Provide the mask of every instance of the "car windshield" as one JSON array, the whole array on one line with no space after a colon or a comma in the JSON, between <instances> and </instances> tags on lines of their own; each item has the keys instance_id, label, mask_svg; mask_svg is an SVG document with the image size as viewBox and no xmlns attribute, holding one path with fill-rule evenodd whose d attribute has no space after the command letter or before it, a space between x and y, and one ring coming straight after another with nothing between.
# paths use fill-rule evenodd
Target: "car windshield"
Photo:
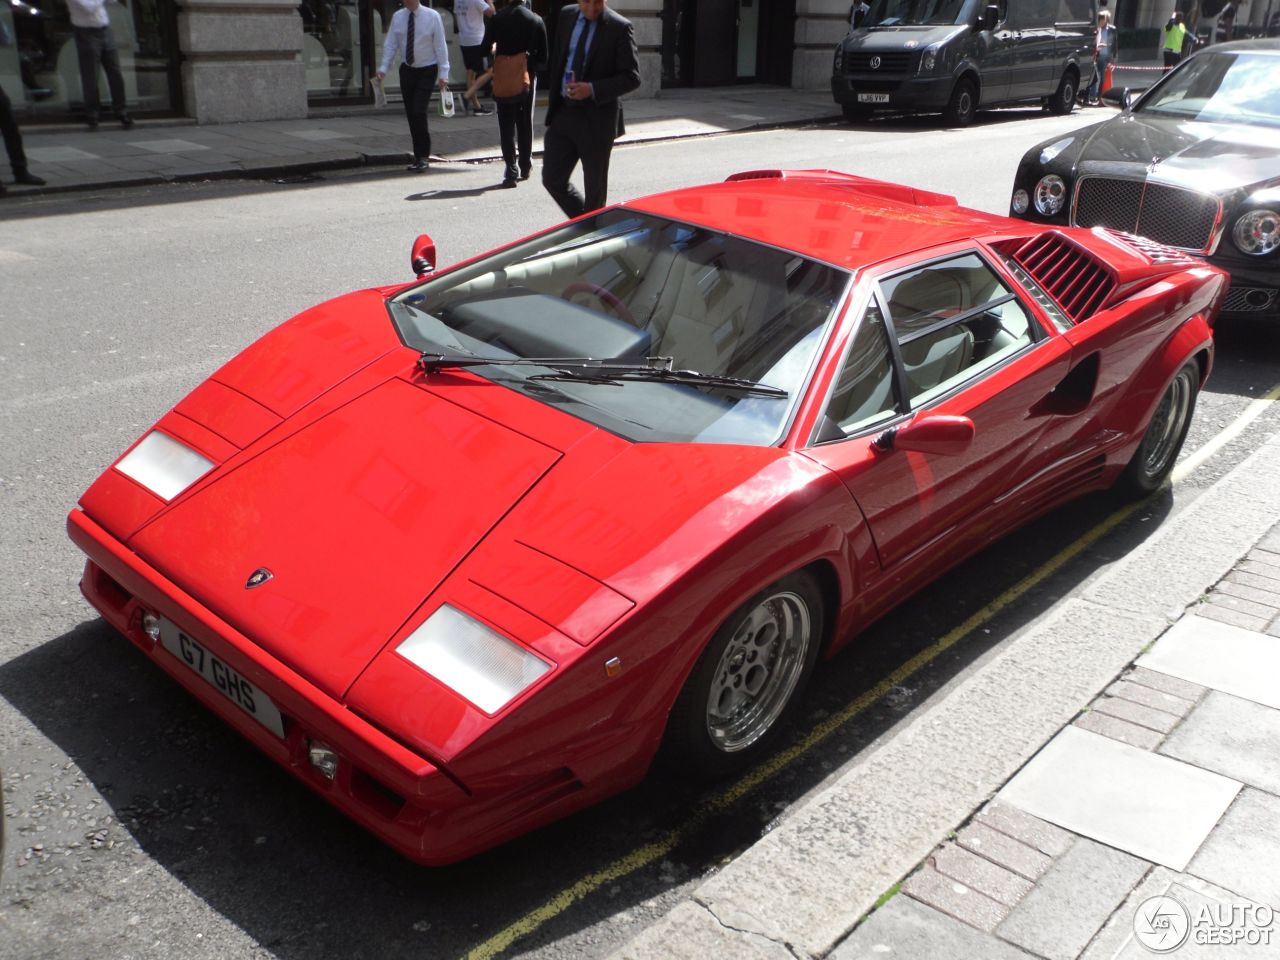
<instances>
[{"instance_id":1,"label":"car windshield","mask_svg":"<svg viewBox=\"0 0 1280 960\"><path fill-rule=\"evenodd\" d=\"M847 272L796 254L700 227L622 209L612 209L554 230L406 290L391 300L392 317L404 343L427 354L454 358L427 364L428 377L446 377L461 357L548 360L544 363L498 363L467 366L472 372L636 441L772 444L780 440L807 383L835 309L849 284ZM710 375L606 375L581 368L581 358ZM756 391L724 381L724 377L764 386Z\"/></svg>"},{"instance_id":2,"label":"car windshield","mask_svg":"<svg viewBox=\"0 0 1280 960\"><path fill-rule=\"evenodd\" d=\"M1280 127L1280 57L1243 53L1218 53L1206 52L1194 57L1181 69L1171 75L1140 102L1136 109L1140 113L1203 121L1240 123Z\"/></svg>"},{"instance_id":3,"label":"car windshield","mask_svg":"<svg viewBox=\"0 0 1280 960\"><path fill-rule=\"evenodd\" d=\"M867 27L881 27L923 25L951 25L967 22L969 18L964 16L966 0L870 0L870 10L860 25Z\"/></svg>"}]
</instances>

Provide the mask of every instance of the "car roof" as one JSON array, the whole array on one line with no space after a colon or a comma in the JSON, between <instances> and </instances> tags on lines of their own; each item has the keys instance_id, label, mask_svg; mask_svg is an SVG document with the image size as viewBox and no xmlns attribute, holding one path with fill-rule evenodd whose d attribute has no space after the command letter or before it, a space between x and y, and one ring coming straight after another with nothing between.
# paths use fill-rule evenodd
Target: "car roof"
<instances>
[{"instance_id":1,"label":"car roof","mask_svg":"<svg viewBox=\"0 0 1280 960\"><path fill-rule=\"evenodd\" d=\"M977 237L1019 235L1038 232L1033 225L959 206L953 197L833 171L769 171L736 174L725 182L653 195L628 202L626 207L701 226L783 248L851 270L941 244Z\"/></svg>"},{"instance_id":2,"label":"car roof","mask_svg":"<svg viewBox=\"0 0 1280 960\"><path fill-rule=\"evenodd\" d=\"M1199 52L1202 54L1215 53L1280 53L1280 38L1262 38L1256 39L1234 41L1212 45Z\"/></svg>"}]
</instances>

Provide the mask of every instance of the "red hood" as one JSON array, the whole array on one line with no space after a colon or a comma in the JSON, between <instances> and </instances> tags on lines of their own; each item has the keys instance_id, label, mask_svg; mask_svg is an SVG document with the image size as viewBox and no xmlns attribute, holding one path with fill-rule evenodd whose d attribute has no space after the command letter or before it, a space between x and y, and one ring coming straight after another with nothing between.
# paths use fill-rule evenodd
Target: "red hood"
<instances>
[{"instance_id":1,"label":"red hood","mask_svg":"<svg viewBox=\"0 0 1280 960\"><path fill-rule=\"evenodd\" d=\"M558 451L408 383L393 379L256 456L159 516L132 538L131 546L143 557L255 641L338 699L411 613L559 457ZM270 570L274 578L256 589L246 590L247 577L260 566Z\"/></svg>"}]
</instances>

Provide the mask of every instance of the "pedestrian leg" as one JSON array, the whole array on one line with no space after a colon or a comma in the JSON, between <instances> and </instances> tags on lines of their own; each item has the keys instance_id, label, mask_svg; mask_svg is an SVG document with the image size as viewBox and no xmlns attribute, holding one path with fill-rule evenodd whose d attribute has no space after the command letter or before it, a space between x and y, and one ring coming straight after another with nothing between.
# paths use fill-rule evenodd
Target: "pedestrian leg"
<instances>
[{"instance_id":1,"label":"pedestrian leg","mask_svg":"<svg viewBox=\"0 0 1280 960\"><path fill-rule=\"evenodd\" d=\"M99 57L99 45L96 41L96 31L90 28L73 28L82 84L82 96L84 103L86 120L91 128L96 128L100 109L97 76Z\"/></svg>"},{"instance_id":2,"label":"pedestrian leg","mask_svg":"<svg viewBox=\"0 0 1280 960\"><path fill-rule=\"evenodd\" d=\"M532 166L533 120L536 89L536 81L531 76L531 86L523 102L519 104L516 119L516 130L518 145L520 179L525 180L529 179Z\"/></svg>"},{"instance_id":3,"label":"pedestrian leg","mask_svg":"<svg viewBox=\"0 0 1280 960\"><path fill-rule=\"evenodd\" d=\"M500 137L501 151L504 163L503 186L514 186L519 178L519 170L517 164L517 148L516 143L518 119L522 106L519 102L498 102L497 107L497 117Z\"/></svg>"},{"instance_id":4,"label":"pedestrian leg","mask_svg":"<svg viewBox=\"0 0 1280 960\"><path fill-rule=\"evenodd\" d=\"M569 180L580 158L576 137L570 136L576 124L574 119L561 112L547 129L544 139L544 153L542 175L543 186L568 217L573 218L584 212L584 199ZM564 111L575 109L565 107Z\"/></svg>"},{"instance_id":5,"label":"pedestrian leg","mask_svg":"<svg viewBox=\"0 0 1280 960\"><path fill-rule=\"evenodd\" d=\"M112 109L116 117L124 121L128 119L124 81L118 51L113 37L108 27L104 32L101 54L101 63L107 80L111 98Z\"/></svg>"}]
</instances>

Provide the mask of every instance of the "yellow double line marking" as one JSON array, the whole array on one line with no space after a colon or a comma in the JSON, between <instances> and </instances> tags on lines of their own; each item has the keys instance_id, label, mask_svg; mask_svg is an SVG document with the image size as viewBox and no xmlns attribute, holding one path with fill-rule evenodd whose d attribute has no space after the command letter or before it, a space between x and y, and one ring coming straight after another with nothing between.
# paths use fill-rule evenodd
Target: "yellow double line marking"
<instances>
[{"instance_id":1,"label":"yellow double line marking","mask_svg":"<svg viewBox=\"0 0 1280 960\"><path fill-rule=\"evenodd\" d=\"M712 819L814 748L901 683L905 682L994 616L1029 592L1143 507L1139 501L1116 511L931 645L919 652L839 711L828 716L801 739L756 768L698 809L683 825L638 848L600 870L588 874L467 953L466 960L489 960L600 888L664 858ZM1171 475L1171 483L1181 482L1280 398L1280 385L1251 403L1240 417L1178 465Z\"/></svg>"}]
</instances>

